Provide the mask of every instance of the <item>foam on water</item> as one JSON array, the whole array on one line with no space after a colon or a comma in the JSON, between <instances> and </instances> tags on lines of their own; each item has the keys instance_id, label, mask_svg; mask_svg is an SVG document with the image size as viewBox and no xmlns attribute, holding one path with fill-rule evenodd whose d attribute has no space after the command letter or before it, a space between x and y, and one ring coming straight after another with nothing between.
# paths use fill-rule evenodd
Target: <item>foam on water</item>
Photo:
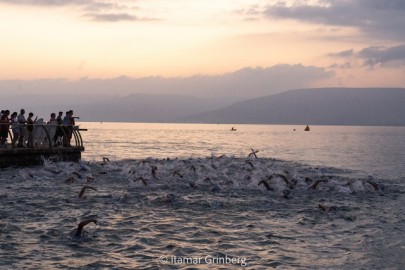
<instances>
[{"instance_id":1,"label":"foam on water","mask_svg":"<svg viewBox=\"0 0 405 270\"><path fill-rule=\"evenodd\" d=\"M402 255L405 251L404 188L403 181L388 181L368 176L358 177L347 170L312 166L266 158L237 158L230 156L212 156L207 158L127 160L71 163L54 163L45 161L43 166L5 169L1 171L0 214L0 268L51 268L62 269L77 268L156 269L166 267L170 269L225 269L240 268L242 263L209 265L205 260L196 265L177 263L170 259L181 258L244 258L248 269L278 268L283 269L325 269L374 268L399 269L405 262ZM94 218L98 223L85 226L81 237L72 237L79 222ZM163 255L170 260L164 265L159 260Z\"/></svg>"}]
</instances>

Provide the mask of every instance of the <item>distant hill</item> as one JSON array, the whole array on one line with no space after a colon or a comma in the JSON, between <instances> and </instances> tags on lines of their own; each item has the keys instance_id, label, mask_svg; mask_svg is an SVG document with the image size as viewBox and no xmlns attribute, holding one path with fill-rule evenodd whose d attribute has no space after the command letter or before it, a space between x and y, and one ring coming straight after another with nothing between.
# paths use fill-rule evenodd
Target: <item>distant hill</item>
<instances>
[{"instance_id":1,"label":"distant hill","mask_svg":"<svg viewBox=\"0 0 405 270\"><path fill-rule=\"evenodd\" d=\"M65 111L73 108L76 116L80 116L80 121L131 122L159 122L166 123L170 122L185 123L271 124L332 125L380 125L405 126L405 88L320 88L318 89L297 89L231 104L230 99L217 98L204 98L192 96L180 95L145 94L137 93L121 96L112 92L110 96L102 95L95 97L84 92L80 94L72 95L60 94L41 96L32 94L21 97L2 97L3 109L18 111L22 108L48 120L51 112Z\"/></svg>"},{"instance_id":2,"label":"distant hill","mask_svg":"<svg viewBox=\"0 0 405 270\"><path fill-rule=\"evenodd\" d=\"M224 108L203 113L194 114L177 120L181 122L214 123L229 123L233 124L240 123L263 124L306 124L329 125L362 125L405 126L405 88L318 88L316 89L304 89L292 90L277 94L253 99L236 103Z\"/></svg>"}]
</instances>

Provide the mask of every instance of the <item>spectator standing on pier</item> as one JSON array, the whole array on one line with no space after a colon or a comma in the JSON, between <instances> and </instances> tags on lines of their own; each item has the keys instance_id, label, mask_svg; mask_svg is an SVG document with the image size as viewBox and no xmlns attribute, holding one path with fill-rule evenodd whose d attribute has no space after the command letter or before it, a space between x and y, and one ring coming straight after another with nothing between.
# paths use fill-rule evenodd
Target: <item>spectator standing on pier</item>
<instances>
[{"instance_id":1,"label":"spectator standing on pier","mask_svg":"<svg viewBox=\"0 0 405 270\"><path fill-rule=\"evenodd\" d=\"M69 147L71 146L70 143L72 137L73 131L75 124L75 120L73 119L79 119L79 117L73 117L73 110L68 110L70 111L67 111L65 116L63 119L63 124L65 132L66 138L64 145L65 147Z\"/></svg>"},{"instance_id":2,"label":"spectator standing on pier","mask_svg":"<svg viewBox=\"0 0 405 270\"><path fill-rule=\"evenodd\" d=\"M9 117L8 117L10 112L8 111L10 110L5 110L1 116L0 119L0 146L1 148L5 148L6 147L6 143L8 136L9 127L10 123Z\"/></svg>"},{"instance_id":3,"label":"spectator standing on pier","mask_svg":"<svg viewBox=\"0 0 405 270\"><path fill-rule=\"evenodd\" d=\"M63 121L62 119L63 113L64 112L60 111L56 119L57 123L57 127L55 135L53 139L54 146L57 146L56 143L57 142L59 138L63 136L63 126L62 128Z\"/></svg>"},{"instance_id":4,"label":"spectator standing on pier","mask_svg":"<svg viewBox=\"0 0 405 270\"><path fill-rule=\"evenodd\" d=\"M51 117L49 121L46 123L49 125L56 125L57 123L56 115L55 113L51 113L50 117Z\"/></svg>"},{"instance_id":5,"label":"spectator standing on pier","mask_svg":"<svg viewBox=\"0 0 405 270\"><path fill-rule=\"evenodd\" d=\"M73 119L81 119L78 117L74 117L73 114L73 110L70 110L70 124L72 127L72 131L73 129L73 128L75 125L75 120Z\"/></svg>"},{"instance_id":6,"label":"spectator standing on pier","mask_svg":"<svg viewBox=\"0 0 405 270\"><path fill-rule=\"evenodd\" d=\"M17 115L18 115L17 112L13 112L11 115L10 120L12 128L13 135L12 144L12 148L14 148L17 146L15 145L19 137L20 133L20 126L18 122Z\"/></svg>"},{"instance_id":7,"label":"spectator standing on pier","mask_svg":"<svg viewBox=\"0 0 405 270\"><path fill-rule=\"evenodd\" d=\"M37 119L37 116L34 120L32 119L34 115L31 111L29 114L29 118L28 116L27 121L28 139L28 147L32 148L34 147L33 142L33 135L34 125Z\"/></svg>"},{"instance_id":8,"label":"spectator standing on pier","mask_svg":"<svg viewBox=\"0 0 405 270\"><path fill-rule=\"evenodd\" d=\"M70 147L71 133L68 131L70 131L69 124L71 123L70 118L70 111L67 111L63 119L62 126L63 124L64 136L63 134L64 140L64 147Z\"/></svg>"},{"instance_id":9,"label":"spectator standing on pier","mask_svg":"<svg viewBox=\"0 0 405 270\"><path fill-rule=\"evenodd\" d=\"M23 145L24 141L24 137L26 133L26 128L25 124L27 123L26 119L24 115L26 110L22 109L21 108L20 113L17 117L17 121L18 121L20 127L19 138L18 144L17 147L24 147Z\"/></svg>"}]
</instances>

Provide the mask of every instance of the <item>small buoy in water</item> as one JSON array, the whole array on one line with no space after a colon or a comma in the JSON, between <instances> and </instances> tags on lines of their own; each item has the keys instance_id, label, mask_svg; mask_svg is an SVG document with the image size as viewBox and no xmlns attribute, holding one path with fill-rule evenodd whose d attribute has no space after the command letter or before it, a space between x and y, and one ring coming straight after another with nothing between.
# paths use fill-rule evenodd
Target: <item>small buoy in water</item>
<instances>
[{"instance_id":1,"label":"small buoy in water","mask_svg":"<svg viewBox=\"0 0 405 270\"><path fill-rule=\"evenodd\" d=\"M307 125L304 130L305 131L310 131L310 127Z\"/></svg>"}]
</instances>

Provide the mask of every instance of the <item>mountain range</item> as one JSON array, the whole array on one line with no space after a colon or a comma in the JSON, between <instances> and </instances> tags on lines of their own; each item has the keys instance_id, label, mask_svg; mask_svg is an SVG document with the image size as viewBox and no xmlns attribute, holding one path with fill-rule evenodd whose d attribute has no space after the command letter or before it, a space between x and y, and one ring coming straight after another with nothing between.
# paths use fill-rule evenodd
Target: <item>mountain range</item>
<instances>
[{"instance_id":1,"label":"mountain range","mask_svg":"<svg viewBox=\"0 0 405 270\"><path fill-rule=\"evenodd\" d=\"M51 112L65 111L72 108L75 112L75 116L80 116L80 121L129 122L182 123L217 123L240 124L284 124L317 125L360 125L383 126L405 126L405 88L310 88L291 90L233 103L232 98L208 97L199 97L194 95L156 94L135 93L123 95L119 95L119 91L111 91L111 95L103 94L96 96L84 92L80 94L37 95L31 94L23 97L2 98L2 106L6 105L8 109L17 111L21 108L25 108L27 112L32 111L37 115L47 120Z\"/></svg>"},{"instance_id":2,"label":"mountain range","mask_svg":"<svg viewBox=\"0 0 405 270\"><path fill-rule=\"evenodd\" d=\"M217 123L230 123L234 124L238 123L261 124L305 124L328 125L348 125L401 126L405 126L405 88L318 88L316 89L303 89L291 90L276 94L235 103L227 107L182 118L180 122Z\"/></svg>"}]
</instances>

